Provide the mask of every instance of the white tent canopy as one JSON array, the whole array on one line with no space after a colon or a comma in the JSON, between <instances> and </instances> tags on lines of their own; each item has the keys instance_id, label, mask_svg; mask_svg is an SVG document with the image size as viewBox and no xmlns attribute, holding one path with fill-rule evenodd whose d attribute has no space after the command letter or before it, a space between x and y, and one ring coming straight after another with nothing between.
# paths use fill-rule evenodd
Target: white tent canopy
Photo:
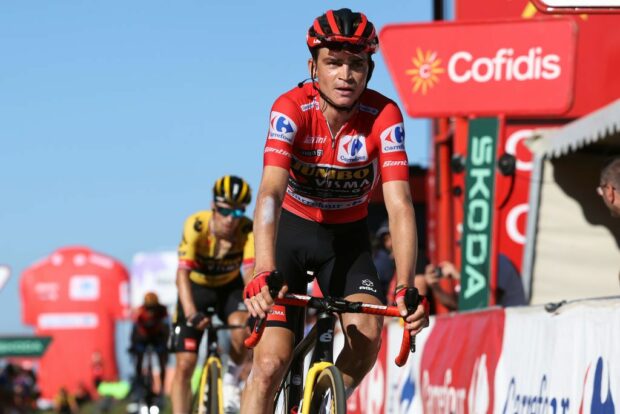
<instances>
[{"instance_id":1,"label":"white tent canopy","mask_svg":"<svg viewBox=\"0 0 620 414\"><path fill-rule=\"evenodd\" d=\"M620 292L619 276L620 272L620 219L613 219L595 191L599 183L600 169L611 156L620 156L620 99L602 108L561 128L537 130L529 144L534 154L534 165L530 195L527 232L523 264L523 282L531 303L535 304L580 298L616 295Z\"/></svg>"}]
</instances>

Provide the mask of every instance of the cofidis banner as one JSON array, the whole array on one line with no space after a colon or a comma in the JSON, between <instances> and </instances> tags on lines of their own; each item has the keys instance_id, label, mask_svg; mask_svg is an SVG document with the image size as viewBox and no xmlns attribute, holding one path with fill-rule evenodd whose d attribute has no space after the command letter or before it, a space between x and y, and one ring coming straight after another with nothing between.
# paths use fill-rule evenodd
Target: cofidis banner
<instances>
[{"instance_id":1,"label":"cofidis banner","mask_svg":"<svg viewBox=\"0 0 620 414\"><path fill-rule=\"evenodd\" d=\"M573 94L577 25L570 19L552 19L550 20L490 22L474 23L443 23L387 25L380 32L381 49L393 80L409 115L415 117L431 117L461 115L561 115L571 109Z\"/></svg>"}]
</instances>

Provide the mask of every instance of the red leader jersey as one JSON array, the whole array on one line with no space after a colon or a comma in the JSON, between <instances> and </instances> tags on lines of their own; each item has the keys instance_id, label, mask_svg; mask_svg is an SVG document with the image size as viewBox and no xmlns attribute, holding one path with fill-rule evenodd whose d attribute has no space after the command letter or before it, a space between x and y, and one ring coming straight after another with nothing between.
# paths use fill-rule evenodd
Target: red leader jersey
<instances>
[{"instance_id":1,"label":"red leader jersey","mask_svg":"<svg viewBox=\"0 0 620 414\"><path fill-rule=\"evenodd\" d=\"M306 219L322 223L342 223L355 221L366 217L371 192L381 176L383 182L398 180L408 181L408 162L404 144L404 128L402 115L396 103L375 91L368 89L360 96L358 110L340 130L331 132L319 105L319 94L310 82L300 87L295 87L278 98L273 105L271 112L269 130L264 151L264 165L281 167L289 170L289 179L283 208Z\"/></svg>"},{"instance_id":2,"label":"red leader jersey","mask_svg":"<svg viewBox=\"0 0 620 414\"><path fill-rule=\"evenodd\" d=\"M134 321L138 334L143 337L155 338L167 332L167 321L168 315L167 308L160 304L150 308L143 305L139 307L134 315Z\"/></svg>"},{"instance_id":3,"label":"red leader jersey","mask_svg":"<svg viewBox=\"0 0 620 414\"><path fill-rule=\"evenodd\" d=\"M34 326L36 336L52 336L52 341L40 361L38 380L44 398L52 398L61 386L65 386L71 392L75 392L81 381L89 384L92 376L91 367L93 356L97 354L102 358L99 375L105 380L115 380L117 376L115 341L115 321L129 317L128 294L128 274L121 262L83 246L73 246L58 249L47 257L25 269L20 280L22 315L23 323Z\"/></svg>"}]
</instances>

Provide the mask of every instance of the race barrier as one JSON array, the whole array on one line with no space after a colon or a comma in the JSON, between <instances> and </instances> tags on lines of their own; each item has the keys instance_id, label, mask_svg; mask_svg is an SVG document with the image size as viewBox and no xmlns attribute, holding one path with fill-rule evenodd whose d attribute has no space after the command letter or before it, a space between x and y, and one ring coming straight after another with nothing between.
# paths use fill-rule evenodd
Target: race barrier
<instances>
[{"instance_id":1,"label":"race barrier","mask_svg":"<svg viewBox=\"0 0 620 414\"><path fill-rule=\"evenodd\" d=\"M508 308L492 308L482 311L444 315L431 318L430 326L416 337L417 350L402 369L394 365L402 336L402 328L397 321L389 321L384 332L384 343L377 362L372 370L348 401L348 412L362 414L457 413L484 413L521 414L613 413L620 412L620 297L573 301L546 312L543 306Z\"/></svg>"}]
</instances>

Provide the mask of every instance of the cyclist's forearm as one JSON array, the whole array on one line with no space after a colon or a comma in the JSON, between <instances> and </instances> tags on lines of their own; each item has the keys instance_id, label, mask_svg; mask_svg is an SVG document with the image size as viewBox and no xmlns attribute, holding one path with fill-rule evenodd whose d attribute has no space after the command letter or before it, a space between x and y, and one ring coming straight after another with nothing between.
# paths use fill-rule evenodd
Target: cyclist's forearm
<instances>
[{"instance_id":1,"label":"cyclist's forearm","mask_svg":"<svg viewBox=\"0 0 620 414\"><path fill-rule=\"evenodd\" d=\"M281 210L281 200L276 199L273 195L263 195L257 202L257 208L255 214L254 226L255 248L256 259L254 273L271 270L275 269L275 242L277 227L277 223Z\"/></svg>"},{"instance_id":2,"label":"cyclist's forearm","mask_svg":"<svg viewBox=\"0 0 620 414\"><path fill-rule=\"evenodd\" d=\"M270 271L275 269L275 242L277 230L277 224L279 220L284 197L288 180L288 171L284 169L276 167L265 167L262 180L257 199L256 208L254 218L254 226L255 254L256 258L254 272L255 274L264 271Z\"/></svg>"},{"instance_id":3,"label":"cyclist's forearm","mask_svg":"<svg viewBox=\"0 0 620 414\"><path fill-rule=\"evenodd\" d=\"M196 309L191 292L190 271L187 269L178 268L177 272L176 283L178 291L180 303L187 318L195 313Z\"/></svg>"},{"instance_id":4,"label":"cyclist's forearm","mask_svg":"<svg viewBox=\"0 0 620 414\"><path fill-rule=\"evenodd\" d=\"M403 203L400 207L395 209L390 216L390 235L391 233L396 270L397 285L403 285L414 286L414 281L415 266L417 258L417 234L413 206L408 203Z\"/></svg>"}]
</instances>

